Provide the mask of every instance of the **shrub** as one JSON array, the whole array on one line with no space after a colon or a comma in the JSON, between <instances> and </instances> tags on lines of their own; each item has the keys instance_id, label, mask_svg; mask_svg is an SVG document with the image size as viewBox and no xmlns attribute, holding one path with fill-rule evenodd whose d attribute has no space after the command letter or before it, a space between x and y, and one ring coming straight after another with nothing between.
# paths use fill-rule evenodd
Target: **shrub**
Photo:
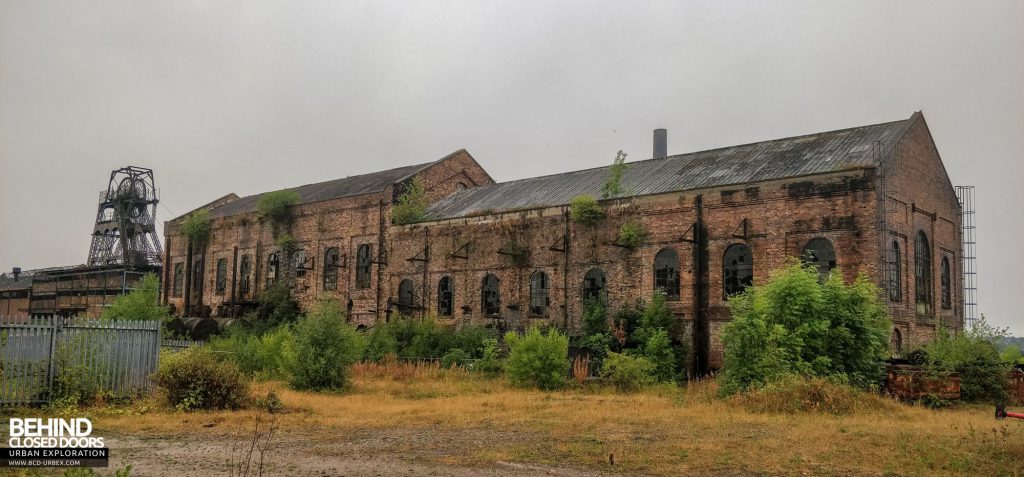
<instances>
[{"instance_id":1,"label":"shrub","mask_svg":"<svg viewBox=\"0 0 1024 477\"><path fill-rule=\"evenodd\" d=\"M146 273L138 283L135 290L127 294L118 296L110 306L103 311L102 318L106 320L166 320L170 318L170 313L168 307L159 304L159 279L154 273Z\"/></svg>"},{"instance_id":2,"label":"shrub","mask_svg":"<svg viewBox=\"0 0 1024 477\"><path fill-rule=\"evenodd\" d=\"M813 412L842 415L868 411L883 411L890 415L901 410L901 406L896 402L871 392L866 392L844 384L833 382L823 378L812 378L789 375L769 382L760 388L733 396L729 401L753 412L792 414L807 412Z\"/></svg>"},{"instance_id":3,"label":"shrub","mask_svg":"<svg viewBox=\"0 0 1024 477\"><path fill-rule=\"evenodd\" d=\"M605 380L621 391L628 392L638 390L654 382L655 365L645 357L611 352L603 361L600 373Z\"/></svg>"},{"instance_id":4,"label":"shrub","mask_svg":"<svg viewBox=\"0 0 1024 477\"><path fill-rule=\"evenodd\" d=\"M441 358L441 368L450 368L464 365L471 359L468 353L460 348L452 348Z\"/></svg>"},{"instance_id":5,"label":"shrub","mask_svg":"<svg viewBox=\"0 0 1024 477\"><path fill-rule=\"evenodd\" d=\"M473 365L473 370L479 372L490 375L498 375L502 370L502 364L499 355L498 340L495 338L489 338L484 340L480 352L480 357Z\"/></svg>"},{"instance_id":6,"label":"shrub","mask_svg":"<svg viewBox=\"0 0 1024 477\"><path fill-rule=\"evenodd\" d=\"M602 198L607 199L613 197L622 193L621 181L625 171L628 167L624 162L627 155L621 149L617 153L612 165L608 168L608 174L605 182L602 187Z\"/></svg>"},{"instance_id":7,"label":"shrub","mask_svg":"<svg viewBox=\"0 0 1024 477\"><path fill-rule=\"evenodd\" d=\"M371 329L367 338L367 344L364 351L363 359L374 362L380 362L389 356L397 356L399 346L394 334L391 329L385 324L378 324Z\"/></svg>"},{"instance_id":8,"label":"shrub","mask_svg":"<svg viewBox=\"0 0 1024 477\"><path fill-rule=\"evenodd\" d=\"M962 399L969 401L992 400L1004 400L1007 396L1006 389L1007 377L1013 365L1003 360L996 343L1005 335L1005 331L992 327L983 318L972 327L954 335L944 331L940 332L934 341L924 346L923 350L926 354L925 367L929 372L937 373L956 372L960 374L960 387Z\"/></svg>"},{"instance_id":9,"label":"shrub","mask_svg":"<svg viewBox=\"0 0 1024 477\"><path fill-rule=\"evenodd\" d=\"M344 388L349 382L351 367L362 355L364 345L362 336L353 328L346 323L339 303L335 300L321 300L315 304L310 312L293 326L294 334L294 345L288 348L286 354L290 377L290 384L297 389L320 390L338 390Z\"/></svg>"},{"instance_id":10,"label":"shrub","mask_svg":"<svg viewBox=\"0 0 1024 477\"><path fill-rule=\"evenodd\" d=\"M879 301L880 291L863 274L851 285L845 285L837 273L822 284L815 269L793 262L785 268L774 272L766 284L753 287L729 300L733 319L723 330L724 361L721 390L726 394L758 387L787 374L826 377L866 389L880 381L884 371L883 360L888 348L889 323L884 305Z\"/></svg>"},{"instance_id":11,"label":"shrub","mask_svg":"<svg viewBox=\"0 0 1024 477\"><path fill-rule=\"evenodd\" d=\"M272 229L273 235L277 235L280 227L289 223L291 219L290 212L290 207L296 204L300 201L300 196L295 190L281 190L262 194L257 201L256 207L259 218L269 221Z\"/></svg>"},{"instance_id":12,"label":"shrub","mask_svg":"<svg viewBox=\"0 0 1024 477\"><path fill-rule=\"evenodd\" d=\"M169 404L182 411L188 411L200 409L236 409L242 406L248 396L248 384L237 366L228 361L218 360L211 351L202 347L193 347L177 353L162 353L158 370L153 376L153 381L165 396Z\"/></svg>"},{"instance_id":13,"label":"shrub","mask_svg":"<svg viewBox=\"0 0 1024 477\"><path fill-rule=\"evenodd\" d=\"M267 330L278 327L283 324L295 322L301 313L296 301L292 298L290 288L283 281L277 281L263 289L259 297L259 304L256 311L255 320L251 320L252 329L257 333L261 333Z\"/></svg>"},{"instance_id":14,"label":"shrub","mask_svg":"<svg viewBox=\"0 0 1024 477\"><path fill-rule=\"evenodd\" d=\"M207 345L212 350L220 353L228 359L235 363L244 374L261 379L272 379L285 378L287 374L286 350L293 345L293 337L289 326L283 325L269 330L262 335L236 327L226 336L212 338Z\"/></svg>"},{"instance_id":15,"label":"shrub","mask_svg":"<svg viewBox=\"0 0 1024 477\"><path fill-rule=\"evenodd\" d=\"M679 375L677 369L678 359L667 332L664 330L657 330L648 340L643 349L643 355L653 366L652 374L655 379L660 382L673 382Z\"/></svg>"},{"instance_id":16,"label":"shrub","mask_svg":"<svg viewBox=\"0 0 1024 477\"><path fill-rule=\"evenodd\" d=\"M485 340L496 337L495 331L479 326L467 325L457 329L437 323L432 317L423 319L401 318L375 326L369 335L369 342L364 356L366 360L379 361L390 353L405 358L441 358L451 349L459 348L468 353L471 358L479 358L481 348Z\"/></svg>"},{"instance_id":17,"label":"shrub","mask_svg":"<svg viewBox=\"0 0 1024 477\"><path fill-rule=\"evenodd\" d=\"M397 203L392 209L392 221L398 225L404 225L421 222L427 218L426 210L429 205L429 198L426 193L425 189L418 177L414 177L410 182L406 189L399 197Z\"/></svg>"},{"instance_id":18,"label":"shrub","mask_svg":"<svg viewBox=\"0 0 1024 477\"><path fill-rule=\"evenodd\" d=\"M580 195L571 199L570 204L570 215L573 221L585 225L591 226L596 224L604 218L605 214L604 210L593 196L587 195Z\"/></svg>"},{"instance_id":19,"label":"shrub","mask_svg":"<svg viewBox=\"0 0 1024 477\"><path fill-rule=\"evenodd\" d=\"M628 221L621 226L618 238L616 241L617 244L630 249L634 249L643 244L647 237L646 229L643 226L639 221Z\"/></svg>"},{"instance_id":20,"label":"shrub","mask_svg":"<svg viewBox=\"0 0 1024 477\"><path fill-rule=\"evenodd\" d=\"M531 386L543 389L554 389L562 386L566 379L569 367L568 352L568 338L555 329L550 329L543 334L538 327L533 327L523 336L510 331L504 338L510 349L506 364L506 370L512 383L519 386Z\"/></svg>"},{"instance_id":21,"label":"shrub","mask_svg":"<svg viewBox=\"0 0 1024 477\"><path fill-rule=\"evenodd\" d=\"M208 209L199 209L189 214L182 222L181 229L184 235L196 246L200 247L206 244L210 234L211 228L211 219Z\"/></svg>"}]
</instances>

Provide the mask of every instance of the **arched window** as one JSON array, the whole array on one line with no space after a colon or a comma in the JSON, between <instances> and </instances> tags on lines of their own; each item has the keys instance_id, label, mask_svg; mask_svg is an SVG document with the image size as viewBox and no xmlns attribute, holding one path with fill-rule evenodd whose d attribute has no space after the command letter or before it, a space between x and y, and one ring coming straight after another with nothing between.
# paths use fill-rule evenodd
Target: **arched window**
<instances>
[{"instance_id":1,"label":"arched window","mask_svg":"<svg viewBox=\"0 0 1024 477\"><path fill-rule=\"evenodd\" d=\"M184 278L183 263L176 263L174 267L173 288L173 296L178 297L182 295L183 282Z\"/></svg>"},{"instance_id":2,"label":"arched window","mask_svg":"<svg viewBox=\"0 0 1024 477\"><path fill-rule=\"evenodd\" d=\"M831 242L825 238L819 237L810 240L804 248L801 257L804 262L814 266L817 269L822 280L825 280L836 266L836 257L835 250Z\"/></svg>"},{"instance_id":3,"label":"arched window","mask_svg":"<svg viewBox=\"0 0 1024 477\"><path fill-rule=\"evenodd\" d=\"M723 284L724 296L728 297L735 294L743 292L746 288L752 285L753 279L753 271L752 254L749 247L745 244L733 244L726 249L723 259Z\"/></svg>"},{"instance_id":4,"label":"arched window","mask_svg":"<svg viewBox=\"0 0 1024 477\"><path fill-rule=\"evenodd\" d=\"M600 269L596 268L592 268L585 274L583 286L583 300L585 304L594 300L599 300L605 303L607 298L606 281L605 273Z\"/></svg>"},{"instance_id":5,"label":"arched window","mask_svg":"<svg viewBox=\"0 0 1024 477\"><path fill-rule=\"evenodd\" d=\"M414 304L415 296L413 279L406 278L400 282L398 290L398 302L399 312L404 314L410 312Z\"/></svg>"},{"instance_id":6,"label":"arched window","mask_svg":"<svg viewBox=\"0 0 1024 477\"><path fill-rule=\"evenodd\" d=\"M680 264L678 256L675 250L671 248L666 248L659 251L656 255L654 261L654 289L663 291L669 300L678 300L680 296L680 277L679 270Z\"/></svg>"},{"instance_id":7,"label":"arched window","mask_svg":"<svg viewBox=\"0 0 1024 477\"><path fill-rule=\"evenodd\" d=\"M216 266L215 289L217 294L224 294L227 287L227 258L222 258L217 261Z\"/></svg>"},{"instance_id":8,"label":"arched window","mask_svg":"<svg viewBox=\"0 0 1024 477\"><path fill-rule=\"evenodd\" d=\"M927 238L923 231L919 231L916 236L915 245L915 293L917 313L922 314L927 314L931 312L933 300L932 281L932 267L930 246Z\"/></svg>"},{"instance_id":9,"label":"arched window","mask_svg":"<svg viewBox=\"0 0 1024 477\"><path fill-rule=\"evenodd\" d=\"M363 244L358 247L357 254L356 279L356 287L360 289L365 289L370 287L371 275L371 247L367 244Z\"/></svg>"},{"instance_id":10,"label":"arched window","mask_svg":"<svg viewBox=\"0 0 1024 477\"><path fill-rule=\"evenodd\" d=\"M445 276L439 281L438 288L438 314L441 316L452 316L454 308L454 282L451 277Z\"/></svg>"},{"instance_id":11,"label":"arched window","mask_svg":"<svg viewBox=\"0 0 1024 477\"><path fill-rule=\"evenodd\" d=\"M482 312L486 315L498 315L500 312L501 299L500 298L500 280L494 274L487 274L483 279L481 288L482 306Z\"/></svg>"},{"instance_id":12,"label":"arched window","mask_svg":"<svg viewBox=\"0 0 1024 477\"><path fill-rule=\"evenodd\" d=\"M951 278L950 264L948 258L944 256L941 263L940 277L941 283L941 301L943 309L950 309L952 305Z\"/></svg>"},{"instance_id":13,"label":"arched window","mask_svg":"<svg viewBox=\"0 0 1024 477\"><path fill-rule=\"evenodd\" d=\"M267 276L266 276L268 284L273 283L277 278L279 264L278 257L276 253L270 253L268 257Z\"/></svg>"},{"instance_id":14,"label":"arched window","mask_svg":"<svg viewBox=\"0 0 1024 477\"><path fill-rule=\"evenodd\" d=\"M340 266L340 258L339 249L335 247L330 247L325 250L324 258L323 287L324 290L337 290L338 280L338 270Z\"/></svg>"},{"instance_id":15,"label":"arched window","mask_svg":"<svg viewBox=\"0 0 1024 477\"><path fill-rule=\"evenodd\" d=\"M530 314L537 316L543 316L547 314L550 303L549 292L549 280L547 274L542 271L536 271L531 275L530 282Z\"/></svg>"},{"instance_id":16,"label":"arched window","mask_svg":"<svg viewBox=\"0 0 1024 477\"><path fill-rule=\"evenodd\" d=\"M893 355L898 357L900 355L902 348L902 335L899 329L893 328L891 336L891 351Z\"/></svg>"},{"instance_id":17,"label":"arched window","mask_svg":"<svg viewBox=\"0 0 1024 477\"><path fill-rule=\"evenodd\" d=\"M902 301L902 272L901 268L902 260L898 241L893 240L890 252L889 269L889 296L891 301L896 302Z\"/></svg>"},{"instance_id":18,"label":"arched window","mask_svg":"<svg viewBox=\"0 0 1024 477\"><path fill-rule=\"evenodd\" d=\"M241 257L240 268L240 278L239 287L241 295L244 298L250 293L251 287L252 260L250 255L244 255Z\"/></svg>"}]
</instances>

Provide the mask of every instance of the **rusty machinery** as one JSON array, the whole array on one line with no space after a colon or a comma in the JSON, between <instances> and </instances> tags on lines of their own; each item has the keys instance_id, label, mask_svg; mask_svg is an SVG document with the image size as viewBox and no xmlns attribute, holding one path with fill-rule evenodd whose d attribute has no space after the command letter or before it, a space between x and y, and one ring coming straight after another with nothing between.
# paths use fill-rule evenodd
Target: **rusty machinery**
<instances>
[{"instance_id":1,"label":"rusty machinery","mask_svg":"<svg viewBox=\"0 0 1024 477\"><path fill-rule=\"evenodd\" d=\"M152 169L129 166L112 171L106 190L100 192L97 217L93 232L88 262L88 266L122 265L127 268L159 266L161 258L161 245L155 229L155 218L158 201Z\"/></svg>"}]
</instances>

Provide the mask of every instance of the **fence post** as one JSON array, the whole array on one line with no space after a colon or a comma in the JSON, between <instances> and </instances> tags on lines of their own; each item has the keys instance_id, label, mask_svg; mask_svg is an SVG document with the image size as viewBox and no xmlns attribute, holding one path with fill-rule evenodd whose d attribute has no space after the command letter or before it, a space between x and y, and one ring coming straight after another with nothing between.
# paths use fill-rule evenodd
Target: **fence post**
<instances>
[{"instance_id":1,"label":"fence post","mask_svg":"<svg viewBox=\"0 0 1024 477\"><path fill-rule=\"evenodd\" d=\"M55 362L54 358L57 335L59 330L58 325L59 318L55 315L50 318L51 323L50 332L50 344L48 354L47 390L46 401L51 401L53 394L53 383L55 372Z\"/></svg>"}]
</instances>

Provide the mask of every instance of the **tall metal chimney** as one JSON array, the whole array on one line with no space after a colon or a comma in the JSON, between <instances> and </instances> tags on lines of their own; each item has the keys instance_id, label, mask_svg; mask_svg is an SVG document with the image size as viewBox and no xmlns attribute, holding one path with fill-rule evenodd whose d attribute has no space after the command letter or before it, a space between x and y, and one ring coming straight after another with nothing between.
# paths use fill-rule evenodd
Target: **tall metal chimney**
<instances>
[{"instance_id":1,"label":"tall metal chimney","mask_svg":"<svg viewBox=\"0 0 1024 477\"><path fill-rule=\"evenodd\" d=\"M653 133L653 158L663 158L667 156L667 130L661 128L659 129L655 129Z\"/></svg>"},{"instance_id":2,"label":"tall metal chimney","mask_svg":"<svg viewBox=\"0 0 1024 477\"><path fill-rule=\"evenodd\" d=\"M18 280L20 274L22 270L20 267L14 267L13 266L12 273L14 280Z\"/></svg>"}]
</instances>

